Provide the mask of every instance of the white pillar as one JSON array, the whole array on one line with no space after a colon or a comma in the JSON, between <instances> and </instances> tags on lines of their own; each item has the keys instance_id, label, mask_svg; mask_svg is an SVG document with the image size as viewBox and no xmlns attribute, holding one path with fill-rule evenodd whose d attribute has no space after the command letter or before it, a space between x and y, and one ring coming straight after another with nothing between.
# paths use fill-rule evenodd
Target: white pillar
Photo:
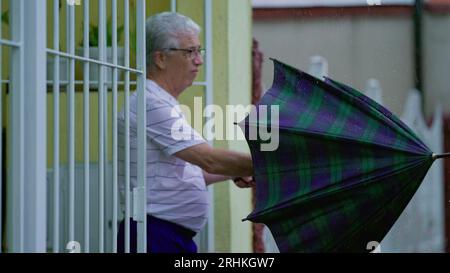
<instances>
[{"instance_id":1,"label":"white pillar","mask_svg":"<svg viewBox=\"0 0 450 273\"><path fill-rule=\"evenodd\" d=\"M42 69L46 64L46 39L47 35L46 30L46 8L47 4L45 0L26 0L24 14L24 41L23 46L26 63L24 67L24 80L23 84L24 88L25 132L24 140L25 144L25 156L24 160L25 164L24 191L25 203L25 229L24 252L46 252L46 213L47 209L46 194L47 190L46 175L46 166L47 162L46 151L47 143L46 132L46 109L47 92L46 89L46 69Z\"/></svg>"},{"instance_id":2,"label":"white pillar","mask_svg":"<svg viewBox=\"0 0 450 273\"><path fill-rule=\"evenodd\" d=\"M138 219L134 219L138 222L137 227L137 238L138 242L137 247L137 252L146 252L147 246L147 235L146 230L147 226L146 215L146 209L147 205L146 198L146 140L146 106L145 93L146 71L146 58L145 49L146 45L145 36L145 0L139 0L136 7L137 41L137 50L136 55L141 57L137 59L137 68L140 72L137 79L138 105L137 121L138 147L140 148L137 155L138 161L138 186L137 191L139 197L137 201Z\"/></svg>"}]
</instances>

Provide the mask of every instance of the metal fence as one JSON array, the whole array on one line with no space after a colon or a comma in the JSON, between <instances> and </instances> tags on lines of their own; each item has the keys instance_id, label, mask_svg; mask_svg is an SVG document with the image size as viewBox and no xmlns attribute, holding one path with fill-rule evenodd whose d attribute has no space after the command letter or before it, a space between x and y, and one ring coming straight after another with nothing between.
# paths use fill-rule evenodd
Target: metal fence
<instances>
[{"instance_id":1,"label":"metal fence","mask_svg":"<svg viewBox=\"0 0 450 273\"><path fill-rule=\"evenodd\" d=\"M9 18L10 40L0 40L2 46L11 47L8 89L9 110L8 131L8 177L6 185L6 218L7 230L1 233L7 236L1 239L9 252L61 252L72 251L95 252L116 251L118 213L117 202L117 143L118 71L124 71L124 81L120 82L125 94L125 105L130 92L130 73L136 76L136 91L138 95L138 141L141 149L138 153L138 187L134 190L145 192L145 99L144 94L145 75L145 0L136 0L136 41L136 67L130 67L129 0L123 0L124 26L125 37L124 46L124 65L117 64L117 13L119 9L116 0L98 0L98 58L89 57L89 16L90 0L76 1L15 0L9 2ZM135 218L138 222L138 251L144 252L146 248L146 234L145 199L137 199L139 203L132 207L128 201L125 209L128 217L133 208ZM92 146L89 139L92 119L89 110L90 100L93 85L98 98L98 146ZM83 21L83 54L77 55L75 51L75 16L81 16ZM107 1L110 6L112 28L112 61L106 59L107 33ZM76 184L75 149L83 149L83 185ZM107 132L112 129L112 143L113 150L111 180L106 182L107 164ZM61 164L61 131L60 124L67 126L67 167ZM83 147L75 147L76 137L75 119L77 115L83 116ZM47 170L47 133L51 127L53 131L53 142L48 144L53 146L53 168ZM66 50L60 48L60 8L65 9ZM75 85L82 85L83 113L76 113ZM98 148L97 179L90 175L92 169L89 152ZM47 16L52 17L53 37L53 48L47 48ZM53 122L47 123L47 99L50 94L53 100ZM66 96L67 120L60 120L61 94ZM83 63L83 81L75 81L75 62ZM91 64L98 65L98 80L89 81ZM106 201L112 199L112 222L106 220ZM107 127L108 102L112 99L112 128ZM47 82L47 71L48 59L52 65L52 79ZM107 82L106 68L112 69L112 84ZM61 79L62 66L67 66L68 79ZM82 5L82 14L75 14L76 4ZM105 183L110 183L112 188L106 197ZM105 234L106 225L111 225L112 232ZM81 185L83 189L82 195L76 194ZM97 189L93 197L92 187ZM82 219L75 217L79 214L83 215ZM94 245L91 234L95 234ZM94 207L92 200L98 203ZM106 242L111 242L106 249Z\"/></svg>"}]
</instances>

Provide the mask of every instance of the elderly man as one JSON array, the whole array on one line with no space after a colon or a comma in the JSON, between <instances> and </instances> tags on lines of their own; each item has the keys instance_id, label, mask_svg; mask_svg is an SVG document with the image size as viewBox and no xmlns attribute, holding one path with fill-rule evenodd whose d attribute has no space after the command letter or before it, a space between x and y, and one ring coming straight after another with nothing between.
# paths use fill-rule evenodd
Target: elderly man
<instances>
[{"instance_id":1,"label":"elderly man","mask_svg":"<svg viewBox=\"0 0 450 273\"><path fill-rule=\"evenodd\" d=\"M147 65L148 72L146 86L147 138L147 190L148 194L147 209L147 252L196 252L197 248L192 237L201 230L206 223L209 202L206 186L219 181L226 181L232 178L238 187L250 187L255 182L250 178L253 174L251 155L211 147L187 122L179 107L178 96L193 83L203 62L203 52L199 38L200 27L188 17L172 12L164 12L151 17L146 21ZM137 154L136 93L130 97L130 180L135 185L137 176L135 159ZM130 231L130 244L132 253L136 251L136 223L131 220ZM124 224L122 220L118 236L118 252L124 252ZM119 114L119 136L123 142L124 130L124 113ZM183 137L173 137L174 124L181 124ZM120 162L124 164L123 157L124 153L123 148L119 152ZM124 180L124 175L120 175L119 179ZM124 169L123 164L120 169Z\"/></svg>"}]
</instances>

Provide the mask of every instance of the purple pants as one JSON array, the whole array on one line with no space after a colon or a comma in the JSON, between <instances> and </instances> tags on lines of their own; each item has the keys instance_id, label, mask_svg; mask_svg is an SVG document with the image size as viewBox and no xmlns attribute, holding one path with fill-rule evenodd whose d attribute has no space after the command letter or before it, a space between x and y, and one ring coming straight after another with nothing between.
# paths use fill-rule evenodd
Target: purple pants
<instances>
[{"instance_id":1,"label":"purple pants","mask_svg":"<svg viewBox=\"0 0 450 273\"><path fill-rule=\"evenodd\" d=\"M197 253L197 247L193 239L195 232L176 224L151 216L147 214L147 253ZM137 253L137 224L134 220L130 219L130 253ZM118 236L118 248L117 246L118 253L125 253L125 240L124 235L125 221L122 220L119 227Z\"/></svg>"}]
</instances>

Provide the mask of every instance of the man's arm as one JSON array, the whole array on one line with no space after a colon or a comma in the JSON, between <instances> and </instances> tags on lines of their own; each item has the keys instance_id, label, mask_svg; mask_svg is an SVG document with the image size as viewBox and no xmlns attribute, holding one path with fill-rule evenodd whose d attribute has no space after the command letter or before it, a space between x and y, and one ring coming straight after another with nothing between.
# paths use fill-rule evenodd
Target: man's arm
<instances>
[{"instance_id":1,"label":"man's arm","mask_svg":"<svg viewBox=\"0 0 450 273\"><path fill-rule=\"evenodd\" d=\"M182 150L174 154L177 157L198 166L208 173L213 174L231 176L240 176L244 177L253 175L253 166L250 154L246 154L212 147L206 143L202 143Z\"/></svg>"},{"instance_id":2,"label":"man's arm","mask_svg":"<svg viewBox=\"0 0 450 273\"><path fill-rule=\"evenodd\" d=\"M203 175L205 180L205 184L208 186L215 183L229 180L233 180L234 183L237 187L242 188L246 188L253 187L255 184L253 177L232 177L228 176L211 174L204 171L203 170Z\"/></svg>"},{"instance_id":3,"label":"man's arm","mask_svg":"<svg viewBox=\"0 0 450 273\"><path fill-rule=\"evenodd\" d=\"M203 171L203 176L205 180L205 182L207 186L211 185L215 183L225 181L234 179L232 178L234 177L223 175L211 174L205 171Z\"/></svg>"}]
</instances>

